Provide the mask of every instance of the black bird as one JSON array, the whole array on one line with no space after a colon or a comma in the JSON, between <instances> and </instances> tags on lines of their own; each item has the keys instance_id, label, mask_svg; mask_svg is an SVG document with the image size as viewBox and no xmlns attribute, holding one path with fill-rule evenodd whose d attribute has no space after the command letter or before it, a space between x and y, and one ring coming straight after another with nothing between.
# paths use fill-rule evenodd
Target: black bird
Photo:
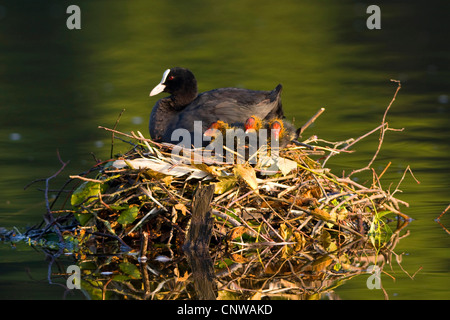
<instances>
[{"instance_id":1,"label":"black bird","mask_svg":"<svg viewBox=\"0 0 450 320\"><path fill-rule=\"evenodd\" d=\"M248 118L253 115L266 120L277 118L284 118L281 100L281 83L273 91L259 91L235 88L224 88L216 89L199 94L197 92L197 82L192 72L186 68L175 67L165 71L160 83L150 92L150 97L166 91L170 96L158 100L152 110L149 123L149 130L152 140L160 142L169 142L177 144L178 140L172 138L172 132L176 129L186 129L191 135L191 144L195 144L192 139L198 139L202 140L204 132L210 124L218 120L230 123L242 123ZM202 121L201 132L194 132L194 121Z\"/></svg>"}]
</instances>

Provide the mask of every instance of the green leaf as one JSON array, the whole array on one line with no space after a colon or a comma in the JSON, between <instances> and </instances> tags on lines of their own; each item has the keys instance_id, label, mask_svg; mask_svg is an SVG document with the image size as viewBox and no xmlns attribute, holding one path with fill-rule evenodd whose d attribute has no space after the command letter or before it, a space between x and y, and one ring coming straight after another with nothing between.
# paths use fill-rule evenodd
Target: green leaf
<instances>
[{"instance_id":1,"label":"green leaf","mask_svg":"<svg viewBox=\"0 0 450 320\"><path fill-rule=\"evenodd\" d=\"M116 234L109 221L102 219L100 219L97 215L96 218L102 222L110 233L114 235Z\"/></svg>"},{"instance_id":2,"label":"green leaf","mask_svg":"<svg viewBox=\"0 0 450 320\"><path fill-rule=\"evenodd\" d=\"M392 212L393 211L379 211L381 212L376 212L376 218L379 219L380 219L384 216Z\"/></svg>"},{"instance_id":3,"label":"green leaf","mask_svg":"<svg viewBox=\"0 0 450 320\"><path fill-rule=\"evenodd\" d=\"M325 230L323 230L319 240L321 245L322 245L327 252L332 252L338 249L337 248L337 247L334 241L333 241L329 232Z\"/></svg>"},{"instance_id":4,"label":"green leaf","mask_svg":"<svg viewBox=\"0 0 450 320\"><path fill-rule=\"evenodd\" d=\"M392 234L392 229L388 226L389 225L380 219L387 214L391 213L391 211L383 211L381 212L375 212L373 219L371 223L370 228L368 233L370 241L375 248L384 246L385 242L387 242Z\"/></svg>"},{"instance_id":5,"label":"green leaf","mask_svg":"<svg viewBox=\"0 0 450 320\"><path fill-rule=\"evenodd\" d=\"M134 279L139 279L141 278L141 274L137 266L131 263L123 262L125 263L120 263L119 266L120 270L129 276Z\"/></svg>"},{"instance_id":6,"label":"green leaf","mask_svg":"<svg viewBox=\"0 0 450 320\"><path fill-rule=\"evenodd\" d=\"M120 174L116 174L118 175L115 175L108 177L105 178L103 175L100 179L103 183L113 180L117 178L119 178L123 175Z\"/></svg>"},{"instance_id":7,"label":"green leaf","mask_svg":"<svg viewBox=\"0 0 450 320\"><path fill-rule=\"evenodd\" d=\"M121 274L115 274L117 275L113 275L112 279L115 281L122 282L126 282L130 280L131 278L129 276Z\"/></svg>"},{"instance_id":8,"label":"green leaf","mask_svg":"<svg viewBox=\"0 0 450 320\"><path fill-rule=\"evenodd\" d=\"M128 224L134 222L139 212L139 207L135 206L132 206L127 209L123 210L117 220L118 223L123 224L121 225Z\"/></svg>"},{"instance_id":9,"label":"green leaf","mask_svg":"<svg viewBox=\"0 0 450 320\"><path fill-rule=\"evenodd\" d=\"M240 297L238 292L234 292L226 290L219 290L217 294L218 294L218 299L221 300L240 300Z\"/></svg>"},{"instance_id":10,"label":"green leaf","mask_svg":"<svg viewBox=\"0 0 450 320\"><path fill-rule=\"evenodd\" d=\"M86 181L79 186L73 193L71 197L71 202L72 206L78 206L82 204L82 203L87 204L91 202L96 199L98 194L107 190L107 185L101 184L96 182Z\"/></svg>"},{"instance_id":11,"label":"green leaf","mask_svg":"<svg viewBox=\"0 0 450 320\"><path fill-rule=\"evenodd\" d=\"M109 205L109 207L113 210L119 211L124 210L129 208L129 205L125 204L126 205Z\"/></svg>"},{"instance_id":12,"label":"green leaf","mask_svg":"<svg viewBox=\"0 0 450 320\"><path fill-rule=\"evenodd\" d=\"M81 212L77 213L74 213L75 218L77 219L82 226L86 225L86 223L94 216L91 213L87 212Z\"/></svg>"},{"instance_id":13,"label":"green leaf","mask_svg":"<svg viewBox=\"0 0 450 320\"><path fill-rule=\"evenodd\" d=\"M333 266L333 269L336 271L340 271L342 269L342 265L338 262Z\"/></svg>"}]
</instances>

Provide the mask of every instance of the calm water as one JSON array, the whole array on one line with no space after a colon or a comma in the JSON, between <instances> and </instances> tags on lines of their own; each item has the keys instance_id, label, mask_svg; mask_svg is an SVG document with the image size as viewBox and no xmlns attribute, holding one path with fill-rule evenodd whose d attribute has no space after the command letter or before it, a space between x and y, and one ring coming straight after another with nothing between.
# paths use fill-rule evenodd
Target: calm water
<instances>
[{"instance_id":1,"label":"calm water","mask_svg":"<svg viewBox=\"0 0 450 320\"><path fill-rule=\"evenodd\" d=\"M411 167L420 185L408 174L402 184L399 198L411 204L403 211L415 219L408 227L409 235L399 243L395 253L403 253L401 267L411 275L421 268L412 281L394 260L389 276L382 276L383 286L391 299L450 299L450 235L434 220L449 204L450 172L449 159L450 65L448 12L450 8L447 1L431 1L415 4L405 1L381 5L381 30L367 30L367 3L352 1L323 1L319 4L298 0L273 2L241 1L207 2L203 1L77 1L81 9L82 30L67 30L65 10L70 3L66 1L0 1L0 105L3 112L0 129L0 227L23 228L41 221L45 206L40 182L24 191L24 186L34 180L50 176L60 168L57 149L64 161L70 160L69 166L52 184L55 190L72 174L83 172L94 164L93 156L106 159L110 152L110 135L98 129L98 125L112 127L121 109L126 108L118 127L122 131L138 130L148 136L147 122L151 107L159 97L149 97L148 93L160 80L163 70L173 66L186 66L196 74L200 91L232 86L269 90L283 83L283 103L287 116L301 125L322 106L327 110L303 136L316 134L322 139L337 141L359 136L378 126L397 86L389 79L401 79L402 87L388 115L389 125L394 128L404 128L404 132L388 132L374 167L379 173L392 161L382 180L384 188L395 187L407 165ZM62 299L62 287L48 285L46 256L25 245L13 248L8 244L0 243L0 298ZM377 147L378 133L355 145L356 153L333 157L328 164L336 173L366 166ZM365 277L355 277L334 290L341 299L384 299L381 290L367 290ZM440 220L445 227L450 228L450 211Z\"/></svg>"}]
</instances>

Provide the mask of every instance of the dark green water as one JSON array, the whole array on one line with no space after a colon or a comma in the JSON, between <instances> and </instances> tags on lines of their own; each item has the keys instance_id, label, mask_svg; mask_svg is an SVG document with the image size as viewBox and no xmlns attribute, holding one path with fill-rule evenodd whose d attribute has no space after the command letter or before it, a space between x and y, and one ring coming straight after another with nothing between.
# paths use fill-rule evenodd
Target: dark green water
<instances>
[{"instance_id":1,"label":"dark green water","mask_svg":"<svg viewBox=\"0 0 450 320\"><path fill-rule=\"evenodd\" d=\"M398 254L404 253L401 266L411 275L421 268L412 281L395 261L389 275L381 278L390 299L448 299L450 295L450 235L434 221L450 202L449 127L450 63L448 14L450 7L446 1L429 1L425 2L397 1L381 4L381 30L367 30L366 25L368 3L352 1L323 1L319 3L293 0L272 2L250 1L78 1L81 11L81 30L68 30L66 25L68 1L0 1L0 105L2 112L0 131L0 226L22 228L39 222L46 209L40 183L23 190L24 186L36 179L49 177L60 168L57 149L64 161L70 160L69 166L52 184L56 190L69 175L83 172L95 163L91 154L106 160L110 152L110 134L98 129L98 125L112 127L122 109L126 108L118 128L122 131L139 131L148 136L147 122L151 108L160 96L149 98L148 93L160 80L164 70L173 66L186 66L196 74L200 91L232 86L267 90L283 83L283 104L287 115L301 125L321 107L326 107L326 112L304 133L304 137L315 134L323 139L336 141L359 136L378 126L396 88L390 79L401 80L402 87L386 119L392 128L404 128L404 132L387 132L382 149L374 165L379 173L392 161L382 180L384 188L395 187L408 164L421 184L417 184L409 174L402 183L399 198L411 204L404 212L415 220L408 226L409 234L395 249ZM25 246L13 249L7 244L0 244L0 298L61 299L64 291L47 283L47 263L44 255ZM377 147L378 133L355 144L356 153L333 157L328 164L336 173L366 166ZM381 290L367 290L365 277L355 277L335 290L341 299L384 299ZM450 229L450 211L440 221Z\"/></svg>"}]
</instances>

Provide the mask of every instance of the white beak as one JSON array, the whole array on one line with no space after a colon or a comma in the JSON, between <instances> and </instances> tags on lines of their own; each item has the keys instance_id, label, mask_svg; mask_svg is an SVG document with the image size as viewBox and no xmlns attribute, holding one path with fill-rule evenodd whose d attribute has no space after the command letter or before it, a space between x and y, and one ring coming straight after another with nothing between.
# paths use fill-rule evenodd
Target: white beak
<instances>
[{"instance_id":1,"label":"white beak","mask_svg":"<svg viewBox=\"0 0 450 320\"><path fill-rule=\"evenodd\" d=\"M166 86L162 83L160 83L151 91L149 96L154 96L164 91L164 90Z\"/></svg>"},{"instance_id":2,"label":"white beak","mask_svg":"<svg viewBox=\"0 0 450 320\"><path fill-rule=\"evenodd\" d=\"M169 73L170 73L170 69L167 69L164 73L161 82L150 92L150 96L153 96L158 94L164 91L166 85L164 84Z\"/></svg>"}]
</instances>

